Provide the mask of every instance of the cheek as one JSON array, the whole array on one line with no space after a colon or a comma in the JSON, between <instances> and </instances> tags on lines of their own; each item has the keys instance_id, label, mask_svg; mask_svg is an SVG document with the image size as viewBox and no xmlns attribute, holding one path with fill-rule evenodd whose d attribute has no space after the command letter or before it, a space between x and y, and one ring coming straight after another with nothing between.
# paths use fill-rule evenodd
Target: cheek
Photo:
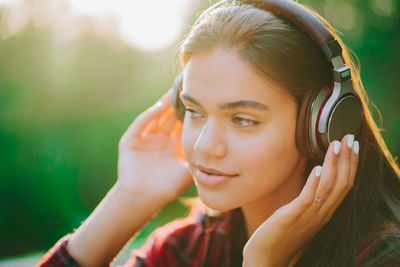
<instances>
[{"instance_id":1,"label":"cheek","mask_svg":"<svg viewBox=\"0 0 400 267\"><path fill-rule=\"evenodd\" d=\"M278 163L278 159L284 154L285 150L285 144L276 139L273 132L269 133L268 130L265 134L245 140L241 140L241 142L236 142L234 148L235 161L240 163L241 167L248 172L258 172L263 171L268 172L268 168L269 169L273 168L272 163Z\"/></svg>"},{"instance_id":2,"label":"cheek","mask_svg":"<svg viewBox=\"0 0 400 267\"><path fill-rule=\"evenodd\" d=\"M294 134L295 128L287 125L296 125L284 119L279 122L287 121L283 123L271 123L258 133L253 135L243 135L228 131L225 139L228 152L224 159L235 165L244 174L250 179L250 183L258 184L260 177L271 177L270 181L272 180L277 181L289 175L292 169L291 166L296 163L299 154L296 147ZM191 163L193 158L193 148L198 136L199 131L190 126L190 123L183 123L181 140L183 152L188 163ZM266 180L261 178L263 182Z\"/></svg>"},{"instance_id":3,"label":"cheek","mask_svg":"<svg viewBox=\"0 0 400 267\"><path fill-rule=\"evenodd\" d=\"M287 127L281 128L275 125L274 127L268 128L260 135L247 140L243 140L235 145L234 158L235 156L235 162L240 162L240 167L248 179L250 184L266 183L272 186L275 184L277 185L288 177L292 171L292 167L296 164L299 154L295 144L295 139L292 130Z\"/></svg>"}]
</instances>

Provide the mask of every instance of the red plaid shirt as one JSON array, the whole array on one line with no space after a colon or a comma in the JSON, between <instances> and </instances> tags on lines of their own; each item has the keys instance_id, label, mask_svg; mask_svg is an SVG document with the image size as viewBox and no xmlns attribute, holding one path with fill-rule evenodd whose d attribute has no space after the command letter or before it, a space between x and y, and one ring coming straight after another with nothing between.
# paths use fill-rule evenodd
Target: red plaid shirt
<instances>
[{"instance_id":1,"label":"red plaid shirt","mask_svg":"<svg viewBox=\"0 0 400 267\"><path fill-rule=\"evenodd\" d=\"M222 213L218 216L210 216L204 207L193 207L188 217L172 221L164 226L157 228L148 238L142 248L132 250L130 259L124 265L118 267L166 267L175 266L196 267L200 266L215 267L242 266L242 251L247 239L247 234L242 213L240 208L230 211ZM71 257L66 248L67 243L70 236L69 234L58 241L41 259L36 267L58 267L62 266L75 267L81 266ZM357 257L357 262L361 263L369 254L373 255L373 251L381 245L384 239L378 239L371 243L365 244L364 248ZM400 259L395 257L384 267L393 267L400 266Z\"/></svg>"},{"instance_id":2,"label":"red plaid shirt","mask_svg":"<svg viewBox=\"0 0 400 267\"><path fill-rule=\"evenodd\" d=\"M222 213L218 216L207 215L206 208L197 206L191 209L191 211L188 217L175 220L163 226L156 229L147 239L145 244L139 249L132 250L130 259L122 267L156 266L161 267L181 266L190 267L206 266L209 267L216 266L221 267L238 266L242 266L242 251L247 238L243 216L239 208L234 210ZM58 241L41 259L36 267L58 267L62 266L75 267L81 266L71 257L66 248L67 243L70 236L69 234Z\"/></svg>"}]
</instances>

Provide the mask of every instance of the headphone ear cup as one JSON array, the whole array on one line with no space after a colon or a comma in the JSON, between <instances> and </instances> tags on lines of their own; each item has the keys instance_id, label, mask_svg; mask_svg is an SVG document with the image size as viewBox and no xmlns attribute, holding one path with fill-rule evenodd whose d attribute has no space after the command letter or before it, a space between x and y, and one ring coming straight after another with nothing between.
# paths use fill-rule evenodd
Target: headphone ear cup
<instances>
[{"instance_id":1,"label":"headphone ear cup","mask_svg":"<svg viewBox=\"0 0 400 267\"><path fill-rule=\"evenodd\" d=\"M180 99L180 95L182 88L182 86L183 76L181 72L175 79L173 84L172 101L172 106L174 107L175 113L179 120L183 121L184 120L185 110L184 106Z\"/></svg>"},{"instance_id":2,"label":"headphone ear cup","mask_svg":"<svg viewBox=\"0 0 400 267\"><path fill-rule=\"evenodd\" d=\"M341 96L331 108L330 110L323 110L323 112L327 112L329 114L328 119L325 123L326 123L326 133L321 133L319 137L319 141L324 147L328 147L330 142L334 140L341 140L344 135L349 134L353 134L356 139L357 139L360 133L362 123L363 119L363 110L361 101L358 96L352 93L346 93Z\"/></svg>"},{"instance_id":3,"label":"headphone ear cup","mask_svg":"<svg viewBox=\"0 0 400 267\"><path fill-rule=\"evenodd\" d=\"M321 135L318 129L319 128L321 113L322 113L326 103L331 96L332 92L333 85L332 83L331 87L325 87L320 89L314 97L311 102L310 111L308 119L309 120L308 129L308 138L310 145L310 150L312 154L312 158L321 162L324 160L325 155L326 151L330 144L324 144L321 140Z\"/></svg>"},{"instance_id":4,"label":"headphone ear cup","mask_svg":"<svg viewBox=\"0 0 400 267\"><path fill-rule=\"evenodd\" d=\"M363 111L361 101L358 96L353 93L334 94L333 85L330 87L325 87L305 97L299 111L296 129L296 144L301 153L314 161L323 162L325 155L330 143L334 140L341 140L344 135L351 133L357 138L359 134L363 119ZM334 97L335 104L328 108L328 102ZM327 114L325 121L321 120L324 114ZM320 127L327 130L320 132Z\"/></svg>"},{"instance_id":5,"label":"headphone ear cup","mask_svg":"<svg viewBox=\"0 0 400 267\"><path fill-rule=\"evenodd\" d=\"M311 149L310 150L311 145L309 141L309 117L312 101L313 97L314 99L315 92L306 95L303 100L300 107L299 107L296 125L296 132L295 136L297 148L299 149L300 153L308 158L312 158L313 157Z\"/></svg>"},{"instance_id":6,"label":"headphone ear cup","mask_svg":"<svg viewBox=\"0 0 400 267\"><path fill-rule=\"evenodd\" d=\"M331 92L329 87L324 87L319 90L311 92L305 96L299 109L298 114L296 126L296 143L297 147L302 154L307 157L315 161L322 162L324 157L324 151L320 147L317 140L317 125L319 117L320 111L326 101L329 97Z\"/></svg>"}]
</instances>

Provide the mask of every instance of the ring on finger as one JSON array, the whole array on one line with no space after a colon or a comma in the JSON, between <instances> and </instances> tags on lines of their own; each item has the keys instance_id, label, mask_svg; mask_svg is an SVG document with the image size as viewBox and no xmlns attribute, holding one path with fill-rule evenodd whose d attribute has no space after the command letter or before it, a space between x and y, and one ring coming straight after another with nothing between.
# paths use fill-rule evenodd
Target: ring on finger
<instances>
[{"instance_id":1,"label":"ring on finger","mask_svg":"<svg viewBox=\"0 0 400 267\"><path fill-rule=\"evenodd\" d=\"M320 198L315 198L315 201L322 204L326 201Z\"/></svg>"}]
</instances>

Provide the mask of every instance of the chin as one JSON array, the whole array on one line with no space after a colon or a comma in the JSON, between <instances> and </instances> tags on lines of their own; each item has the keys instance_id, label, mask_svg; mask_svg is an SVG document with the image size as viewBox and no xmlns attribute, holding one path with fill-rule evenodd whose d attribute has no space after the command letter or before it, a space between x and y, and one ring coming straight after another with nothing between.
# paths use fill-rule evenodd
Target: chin
<instances>
[{"instance_id":1,"label":"chin","mask_svg":"<svg viewBox=\"0 0 400 267\"><path fill-rule=\"evenodd\" d=\"M238 204L233 202L231 197L227 197L222 194L219 192L210 192L208 191L204 192L196 185L198 193L198 195L202 202L208 207L214 210L220 211L221 212L231 210L240 207Z\"/></svg>"}]
</instances>

